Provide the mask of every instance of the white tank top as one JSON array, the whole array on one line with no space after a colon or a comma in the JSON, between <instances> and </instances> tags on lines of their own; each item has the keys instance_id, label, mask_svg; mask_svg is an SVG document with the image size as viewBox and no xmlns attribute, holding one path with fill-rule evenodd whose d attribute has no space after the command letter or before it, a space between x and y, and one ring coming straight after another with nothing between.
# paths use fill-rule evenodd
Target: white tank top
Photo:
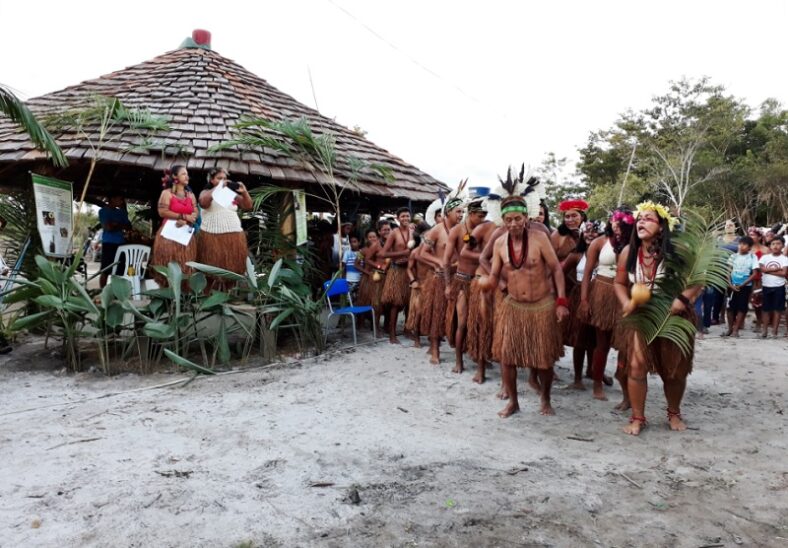
<instances>
[{"instance_id":1,"label":"white tank top","mask_svg":"<svg viewBox=\"0 0 788 548\"><path fill-rule=\"evenodd\" d=\"M586 264L586 255L584 254L578 263L576 267L576 278L578 282L582 282L583 277Z\"/></svg>"},{"instance_id":2,"label":"white tank top","mask_svg":"<svg viewBox=\"0 0 788 548\"><path fill-rule=\"evenodd\" d=\"M240 219L237 212L237 205L230 208L224 208L215 201L212 200L210 206L202 210L202 222L200 226L200 230L214 234L220 234L238 232L243 232Z\"/></svg>"},{"instance_id":3,"label":"white tank top","mask_svg":"<svg viewBox=\"0 0 788 548\"><path fill-rule=\"evenodd\" d=\"M596 273L598 276L602 276L610 278L614 278L616 274L617 257L608 238L600 251Z\"/></svg>"}]
</instances>

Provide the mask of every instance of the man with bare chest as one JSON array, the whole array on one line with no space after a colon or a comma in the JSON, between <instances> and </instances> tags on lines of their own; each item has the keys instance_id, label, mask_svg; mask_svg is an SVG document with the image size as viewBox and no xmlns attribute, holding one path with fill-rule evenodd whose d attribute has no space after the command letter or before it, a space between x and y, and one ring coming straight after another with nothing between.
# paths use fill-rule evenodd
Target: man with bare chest
<instances>
[{"instance_id":1,"label":"man with bare chest","mask_svg":"<svg viewBox=\"0 0 788 548\"><path fill-rule=\"evenodd\" d=\"M477 243L472 237L473 230L484 222L487 215L483 198L477 198L467 204L467 214L462 222L453 227L449 233L447 245L443 257L446 301L445 334L449 343L455 350L455 365L453 372L460 373L464 370L463 355L466 348L466 341L468 310L471 283L475 278L479 264L478 260L479 250L463 255L465 248L476 249ZM450 274L450 270L455 270L454 275ZM449 268L455 264L457 268Z\"/></svg>"},{"instance_id":2,"label":"man with bare chest","mask_svg":"<svg viewBox=\"0 0 788 548\"><path fill-rule=\"evenodd\" d=\"M440 360L439 344L445 328L445 312L446 308L444 267L443 258L445 254L451 229L462 221L463 209L463 200L458 197L448 199L443 209L443 220L428 231L424 237L425 248L422 252L421 259L431 265L434 271L434 276L427 281L422 293L422 316L420 326L420 332L428 336L430 341L430 362L437 365Z\"/></svg>"},{"instance_id":3,"label":"man with bare chest","mask_svg":"<svg viewBox=\"0 0 788 548\"><path fill-rule=\"evenodd\" d=\"M407 268L410 251L408 244L413 235L413 228L410 224L410 209L401 207L397 212L398 228L393 229L383 248L382 256L391 260L391 267L386 276L381 299L382 304L389 307L388 326L390 342L394 344L399 343L396 334L397 319L400 311L407 307L410 292Z\"/></svg>"},{"instance_id":4,"label":"man with bare chest","mask_svg":"<svg viewBox=\"0 0 788 548\"><path fill-rule=\"evenodd\" d=\"M536 369L540 381L541 415L554 415L550 399L554 363L564 354L559 323L568 316L567 301L564 291L564 275L549 238L542 231L529 228L525 199L515 194L503 199L501 206L502 217L507 233L495 242L491 274L480 283L488 290L495 289L504 275L507 294L496 311L497 319L493 342L494 352L501 361L504 389L510 399L507 405L498 415L505 418L520 410L516 386L517 367ZM547 274L551 275L556 289L557 299L553 295Z\"/></svg>"}]
</instances>

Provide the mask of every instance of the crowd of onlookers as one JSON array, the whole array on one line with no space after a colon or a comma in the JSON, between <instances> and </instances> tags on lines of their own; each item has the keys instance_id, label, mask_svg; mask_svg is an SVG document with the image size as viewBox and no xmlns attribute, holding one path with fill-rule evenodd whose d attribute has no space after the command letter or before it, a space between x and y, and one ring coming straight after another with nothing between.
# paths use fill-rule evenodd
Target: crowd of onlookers
<instances>
[{"instance_id":1,"label":"crowd of onlookers","mask_svg":"<svg viewBox=\"0 0 788 548\"><path fill-rule=\"evenodd\" d=\"M779 336L781 325L785 324L785 333L788 337L788 318L786 314L786 279L788 268L788 224L765 228L750 226L744 235L738 236L734 221L728 221L719 244L733 253L729 259L730 271L727 290L723 292L707 287L702 298L695 302L700 335L707 333L712 325L726 324L723 336L739 337L749 311L753 311L753 328L763 338Z\"/></svg>"}]
</instances>

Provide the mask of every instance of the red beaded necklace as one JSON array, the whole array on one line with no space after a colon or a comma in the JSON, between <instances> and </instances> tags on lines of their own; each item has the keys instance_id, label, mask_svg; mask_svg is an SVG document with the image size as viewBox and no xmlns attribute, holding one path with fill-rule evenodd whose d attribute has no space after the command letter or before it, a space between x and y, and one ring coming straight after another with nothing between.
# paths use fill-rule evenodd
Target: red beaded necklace
<instances>
[{"instance_id":1,"label":"red beaded necklace","mask_svg":"<svg viewBox=\"0 0 788 548\"><path fill-rule=\"evenodd\" d=\"M515 254L514 245L511 237L507 237L507 248L510 265L515 269L520 269L526 261L528 253L528 229L526 226L523 231L523 238L522 253L518 261L515 258Z\"/></svg>"}]
</instances>

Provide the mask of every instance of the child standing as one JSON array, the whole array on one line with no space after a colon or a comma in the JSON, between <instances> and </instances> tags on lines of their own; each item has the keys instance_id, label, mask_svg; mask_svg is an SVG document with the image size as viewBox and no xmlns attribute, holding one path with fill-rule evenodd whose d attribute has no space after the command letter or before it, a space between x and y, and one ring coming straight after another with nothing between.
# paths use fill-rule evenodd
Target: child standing
<instances>
[{"instance_id":1,"label":"child standing","mask_svg":"<svg viewBox=\"0 0 788 548\"><path fill-rule=\"evenodd\" d=\"M754 242L750 236L744 236L738 242L738 253L729 257L729 265L731 269L729 281L729 299L727 310L729 328L725 336L739 337L739 331L742 327L748 310L749 302L753 287L753 281L758 274L759 264L758 260L751 250Z\"/></svg>"},{"instance_id":2,"label":"child standing","mask_svg":"<svg viewBox=\"0 0 788 548\"><path fill-rule=\"evenodd\" d=\"M361 279L361 273L356 264L358 254L360 245L358 235L349 235L350 250L345 250L342 259L342 268L343 274L349 285L351 297L355 298L357 289Z\"/></svg>"},{"instance_id":3,"label":"child standing","mask_svg":"<svg viewBox=\"0 0 788 548\"><path fill-rule=\"evenodd\" d=\"M785 292L786 276L788 276L788 257L782 254L783 242L781 238L774 238L769 245L771 253L762 255L759 263L762 274L763 298L762 338L767 338L768 326L772 325L773 336L777 337L781 316L785 310Z\"/></svg>"}]
</instances>

